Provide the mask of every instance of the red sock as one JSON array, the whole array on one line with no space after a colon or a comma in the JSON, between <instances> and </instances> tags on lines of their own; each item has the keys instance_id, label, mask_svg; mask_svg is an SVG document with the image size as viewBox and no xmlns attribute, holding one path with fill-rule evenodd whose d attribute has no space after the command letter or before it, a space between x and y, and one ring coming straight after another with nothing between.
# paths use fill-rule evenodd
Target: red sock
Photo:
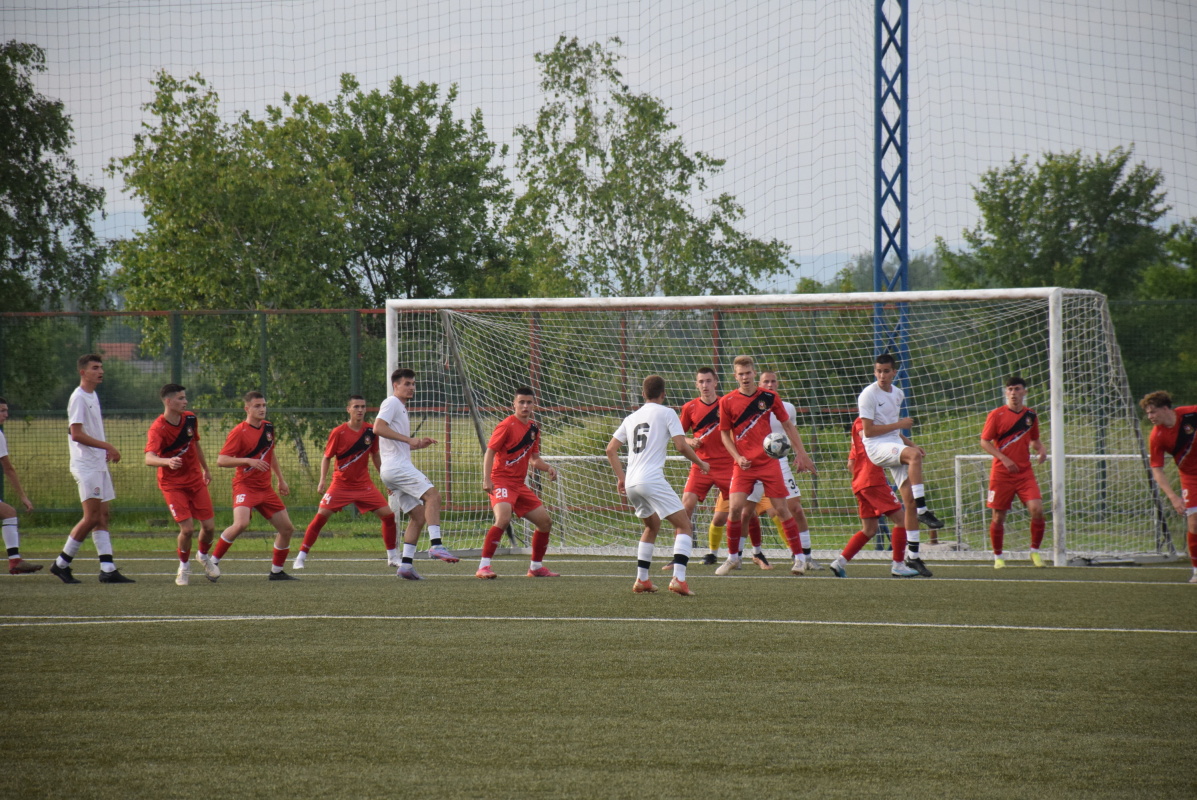
<instances>
[{"instance_id":1,"label":"red sock","mask_svg":"<svg viewBox=\"0 0 1197 800\"><path fill-rule=\"evenodd\" d=\"M394 513L382 518L381 522L382 528L382 536L384 541L384 545L387 550L393 550L397 548L397 528L396 519Z\"/></svg>"},{"instance_id":2,"label":"red sock","mask_svg":"<svg viewBox=\"0 0 1197 800\"><path fill-rule=\"evenodd\" d=\"M177 554L180 562L185 564L188 563L190 556L190 550L177 549Z\"/></svg>"},{"instance_id":3,"label":"red sock","mask_svg":"<svg viewBox=\"0 0 1197 800\"><path fill-rule=\"evenodd\" d=\"M1046 525L1044 519L1031 519L1031 547L1035 549L1040 548L1044 537Z\"/></svg>"},{"instance_id":4,"label":"red sock","mask_svg":"<svg viewBox=\"0 0 1197 800\"><path fill-rule=\"evenodd\" d=\"M783 521L783 532L786 543L790 550L792 555L798 555L803 553L802 545L797 523L793 517Z\"/></svg>"},{"instance_id":5,"label":"red sock","mask_svg":"<svg viewBox=\"0 0 1197 800\"><path fill-rule=\"evenodd\" d=\"M543 561L550 539L550 532L537 530L533 532L532 541L532 551L531 560L538 562Z\"/></svg>"},{"instance_id":6,"label":"red sock","mask_svg":"<svg viewBox=\"0 0 1197 800\"><path fill-rule=\"evenodd\" d=\"M749 522L749 538L754 548L761 546L762 539L761 534L761 526L759 517L753 516Z\"/></svg>"},{"instance_id":7,"label":"red sock","mask_svg":"<svg viewBox=\"0 0 1197 800\"><path fill-rule=\"evenodd\" d=\"M495 526L491 526L486 533L482 550L482 557L487 558L492 558L497 550L503 534L503 529Z\"/></svg>"},{"instance_id":8,"label":"red sock","mask_svg":"<svg viewBox=\"0 0 1197 800\"><path fill-rule=\"evenodd\" d=\"M205 543L202 539L198 543L197 547L199 554L203 555L207 555L211 547L211 543L209 542Z\"/></svg>"},{"instance_id":9,"label":"red sock","mask_svg":"<svg viewBox=\"0 0 1197 800\"><path fill-rule=\"evenodd\" d=\"M728 520L727 527L727 539L729 555L740 553L740 543L742 536L742 524L740 520L736 519Z\"/></svg>"},{"instance_id":10,"label":"red sock","mask_svg":"<svg viewBox=\"0 0 1197 800\"><path fill-rule=\"evenodd\" d=\"M329 518L317 513L307 527L304 536L300 549L302 553L307 553L317 540L320 532Z\"/></svg>"},{"instance_id":11,"label":"red sock","mask_svg":"<svg viewBox=\"0 0 1197 800\"><path fill-rule=\"evenodd\" d=\"M872 537L864 535L863 531L857 531L851 538L843 550L841 555L846 561L850 561L868 542Z\"/></svg>"},{"instance_id":12,"label":"red sock","mask_svg":"<svg viewBox=\"0 0 1197 800\"><path fill-rule=\"evenodd\" d=\"M892 555L893 561L899 563L904 562L907 542L907 532L905 528L899 526L893 528L891 533L892 549Z\"/></svg>"},{"instance_id":13,"label":"red sock","mask_svg":"<svg viewBox=\"0 0 1197 800\"><path fill-rule=\"evenodd\" d=\"M225 540L221 535L217 540L211 554L213 558L218 560L223 558L231 546L232 542Z\"/></svg>"},{"instance_id":14,"label":"red sock","mask_svg":"<svg viewBox=\"0 0 1197 800\"><path fill-rule=\"evenodd\" d=\"M995 556L1002 556L1004 537L1004 527L1003 523L992 521L990 527L990 533L991 545Z\"/></svg>"},{"instance_id":15,"label":"red sock","mask_svg":"<svg viewBox=\"0 0 1197 800\"><path fill-rule=\"evenodd\" d=\"M1187 533L1187 543L1192 565L1195 568L1197 568L1197 534L1191 533Z\"/></svg>"},{"instance_id":16,"label":"red sock","mask_svg":"<svg viewBox=\"0 0 1197 800\"><path fill-rule=\"evenodd\" d=\"M272 561L272 565L280 568L284 566L287 557L289 553L289 549L280 549L276 547L273 550Z\"/></svg>"}]
</instances>

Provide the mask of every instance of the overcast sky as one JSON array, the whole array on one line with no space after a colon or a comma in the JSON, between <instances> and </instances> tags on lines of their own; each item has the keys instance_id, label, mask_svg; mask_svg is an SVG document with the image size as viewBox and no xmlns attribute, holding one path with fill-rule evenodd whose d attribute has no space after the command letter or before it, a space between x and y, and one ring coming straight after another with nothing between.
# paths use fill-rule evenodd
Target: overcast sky
<instances>
[{"instance_id":1,"label":"overcast sky","mask_svg":"<svg viewBox=\"0 0 1197 800\"><path fill-rule=\"evenodd\" d=\"M664 100L689 148L728 160L711 192L732 192L748 210L744 227L759 236L781 238L805 266L798 274L825 280L850 257L873 246L873 0L796 0L751 2L474 0L405 3L392 0L31 2L11 0L0 8L0 38L34 42L47 50L49 70L38 82L41 92L62 99L75 124L77 163L86 178L107 188L109 219L98 225L101 235L122 236L141 221L138 208L102 170L109 160L129 152L158 69L181 77L200 72L220 95L227 117L279 103L284 92L331 100L341 73L355 73L365 89L382 88L394 77L458 85L460 113L481 107L491 138L516 150L515 125L532 122L539 100L534 53L551 49L561 33L589 41L622 38L627 83ZM977 218L971 188L983 171L1017 156L1077 150L1091 153L1134 144L1136 160L1163 171L1173 220L1197 216L1197 109L1196 4L1190 0L1076 0L911 0L910 72L910 229L912 249L928 248L939 235L954 243Z\"/></svg>"}]
</instances>

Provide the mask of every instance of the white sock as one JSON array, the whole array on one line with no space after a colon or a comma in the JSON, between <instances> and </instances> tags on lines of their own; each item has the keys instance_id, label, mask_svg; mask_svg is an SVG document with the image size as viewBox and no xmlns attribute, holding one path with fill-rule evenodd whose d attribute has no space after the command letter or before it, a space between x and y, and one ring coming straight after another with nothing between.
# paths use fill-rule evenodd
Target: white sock
<instances>
[{"instance_id":1,"label":"white sock","mask_svg":"<svg viewBox=\"0 0 1197 800\"><path fill-rule=\"evenodd\" d=\"M405 542L402 546L402 558L410 559L414 559L416 551L416 544L409 544Z\"/></svg>"},{"instance_id":2,"label":"white sock","mask_svg":"<svg viewBox=\"0 0 1197 800\"><path fill-rule=\"evenodd\" d=\"M300 564L305 563L307 554L301 550L295 557L295 563Z\"/></svg>"},{"instance_id":3,"label":"white sock","mask_svg":"<svg viewBox=\"0 0 1197 800\"><path fill-rule=\"evenodd\" d=\"M530 569L533 570L539 569L543 567L543 562L537 561L530 561Z\"/></svg>"},{"instance_id":4,"label":"white sock","mask_svg":"<svg viewBox=\"0 0 1197 800\"><path fill-rule=\"evenodd\" d=\"M811 546L811 538L809 530L804 530L799 533L801 545L802 549L809 549Z\"/></svg>"},{"instance_id":5,"label":"white sock","mask_svg":"<svg viewBox=\"0 0 1197 800\"><path fill-rule=\"evenodd\" d=\"M68 537L61 553L68 557L64 559L62 554L56 558L56 565L60 568L66 568L70 566L71 560L77 555L82 543L69 536Z\"/></svg>"},{"instance_id":6,"label":"white sock","mask_svg":"<svg viewBox=\"0 0 1197 800\"><path fill-rule=\"evenodd\" d=\"M687 534L677 534L675 537L673 554L676 556L680 555L685 556L687 561L692 553L693 543L693 537ZM673 565L673 575L676 580L684 582L686 578L687 563L679 563L675 561Z\"/></svg>"},{"instance_id":7,"label":"white sock","mask_svg":"<svg viewBox=\"0 0 1197 800\"><path fill-rule=\"evenodd\" d=\"M1037 554L1040 552L1039 548L1035 548L1033 547L1029 549L1031 553Z\"/></svg>"},{"instance_id":8,"label":"white sock","mask_svg":"<svg viewBox=\"0 0 1197 800\"><path fill-rule=\"evenodd\" d=\"M111 572L115 570L115 566L112 559L112 549L110 533L106 530L95 530L92 534L92 539L100 559L101 572Z\"/></svg>"},{"instance_id":9,"label":"white sock","mask_svg":"<svg viewBox=\"0 0 1197 800\"><path fill-rule=\"evenodd\" d=\"M655 544L641 541L638 545L637 554L637 576L638 580L643 581L649 580L649 569L655 548Z\"/></svg>"},{"instance_id":10,"label":"white sock","mask_svg":"<svg viewBox=\"0 0 1197 800\"><path fill-rule=\"evenodd\" d=\"M386 552L388 561L392 561L396 560L399 556L399 551L396 547L395 549L387 549Z\"/></svg>"},{"instance_id":11,"label":"white sock","mask_svg":"<svg viewBox=\"0 0 1197 800\"><path fill-rule=\"evenodd\" d=\"M433 525L429 524L427 527L430 540L439 540L441 537L441 527L439 524Z\"/></svg>"},{"instance_id":12,"label":"white sock","mask_svg":"<svg viewBox=\"0 0 1197 800\"><path fill-rule=\"evenodd\" d=\"M493 559L486 557L482 557L480 560L479 568L490 567Z\"/></svg>"},{"instance_id":13,"label":"white sock","mask_svg":"<svg viewBox=\"0 0 1197 800\"><path fill-rule=\"evenodd\" d=\"M16 516L0 521L0 530L6 551L11 551L8 555L9 558L19 558L19 538L17 520Z\"/></svg>"}]
</instances>

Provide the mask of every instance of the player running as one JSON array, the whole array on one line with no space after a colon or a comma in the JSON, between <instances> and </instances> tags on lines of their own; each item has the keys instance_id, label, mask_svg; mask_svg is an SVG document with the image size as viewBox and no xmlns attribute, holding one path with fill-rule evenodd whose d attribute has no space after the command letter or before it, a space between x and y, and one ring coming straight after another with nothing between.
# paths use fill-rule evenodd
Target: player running
<instances>
[{"instance_id":1,"label":"player running","mask_svg":"<svg viewBox=\"0 0 1197 800\"><path fill-rule=\"evenodd\" d=\"M719 429L719 400L717 375L711 367L701 367L696 374L695 385L700 395L681 406L679 417L683 430L692 434L686 441L700 458L708 463L710 472L704 473L695 465L691 466L682 496L682 503L691 521L699 503L703 502L712 488L718 489L721 503L726 504L726 499L730 494L730 484L734 463L723 444ZM714 565L717 561L717 555L724 538L728 509L717 506L708 529L709 552L704 558L703 564Z\"/></svg>"},{"instance_id":2,"label":"player running","mask_svg":"<svg viewBox=\"0 0 1197 800\"><path fill-rule=\"evenodd\" d=\"M255 510L268 520L276 531L269 581L299 580L283 570L294 528L281 497L289 495L290 489L282 473L275 450L276 439L273 423L266 419L267 405L263 394L252 390L243 397L246 419L231 429L218 456L218 467L235 469L232 485L233 501L233 523L223 531L208 558L209 577L214 579L220 576L219 563L237 537L248 528ZM272 476L277 476L278 490L276 494L272 484Z\"/></svg>"},{"instance_id":3,"label":"player running","mask_svg":"<svg viewBox=\"0 0 1197 800\"><path fill-rule=\"evenodd\" d=\"M427 521L430 541L428 556L453 564L459 561L442 543L440 524L441 499L439 492L431 482L411 461L410 451L426 448L438 442L430 437L412 438L406 403L414 398L416 386L415 372L407 367L393 370L391 377L393 394L381 404L373 425L374 433L383 440L379 442L381 461L380 475L391 496L392 503L398 504L400 510L409 515L404 535L400 565L396 576L409 580L423 580L414 567L413 561L420 532Z\"/></svg>"},{"instance_id":4,"label":"player running","mask_svg":"<svg viewBox=\"0 0 1197 800\"><path fill-rule=\"evenodd\" d=\"M334 428L329 434L321 464L317 493L323 493L316 513L307 527L299 552L293 562L293 570L304 569L307 556L330 516L351 504L361 513L373 513L381 520L382 536L389 566L400 567L400 557L397 548L397 527L394 512L370 478L368 465L372 461L377 472L380 466L379 443L372 426L365 423L366 401L361 395L350 395L346 408L348 421ZM335 467L330 483L327 475L335 461Z\"/></svg>"},{"instance_id":5,"label":"player running","mask_svg":"<svg viewBox=\"0 0 1197 800\"><path fill-rule=\"evenodd\" d=\"M898 577L914 577L920 575L919 571L904 564L907 538L902 507L885 477L884 472L867 457L861 438L863 419L856 418L850 431L851 441L847 464L852 477L852 487L858 506L858 515L862 522L862 529L853 535L841 553L828 566L836 577L846 578L846 565L877 533L881 516L887 516L891 522L892 556L891 575Z\"/></svg>"},{"instance_id":6,"label":"player running","mask_svg":"<svg viewBox=\"0 0 1197 800\"><path fill-rule=\"evenodd\" d=\"M557 470L542 459L539 452L540 430L533 417L536 407L535 395L530 387L522 386L516 389L512 413L496 426L488 443L483 463L483 487L489 497L494 516L494 524L486 533L479 567L475 574L480 579L498 578L491 565L493 557L513 515L521 517L534 525L531 561L527 577L559 577L558 573L553 572L542 564L550 540L551 518L539 497L525 482L529 466L547 474L550 480L557 481Z\"/></svg>"},{"instance_id":7,"label":"player running","mask_svg":"<svg viewBox=\"0 0 1197 800\"><path fill-rule=\"evenodd\" d=\"M739 548L741 537L742 514L757 481L762 482L764 493L782 521L784 538L793 556L792 575L803 575L806 571L798 525L785 501L788 494L778 460L766 455L763 448L764 439L770 432L768 416L776 417L781 423L795 454L795 468L800 472L815 472L815 466L805 451L800 437L778 395L757 385L754 358L743 354L734 359L734 374L739 387L720 399L720 430L724 444L734 461L730 500L730 518L728 524L728 560L717 570L717 574L725 574L739 564Z\"/></svg>"},{"instance_id":8,"label":"player running","mask_svg":"<svg viewBox=\"0 0 1197 800\"><path fill-rule=\"evenodd\" d=\"M1173 407L1171 395L1164 390L1147 394L1139 403L1153 426L1149 441L1151 475L1178 514L1185 516L1187 529L1187 547L1194 570L1189 582L1197 584L1197 445L1197 405ZM1164 471L1165 453L1171 453L1178 468L1182 492L1180 496L1175 493Z\"/></svg>"},{"instance_id":9,"label":"player running","mask_svg":"<svg viewBox=\"0 0 1197 800\"><path fill-rule=\"evenodd\" d=\"M926 577L932 576L919 555L920 541L919 526L920 522L932 529L943 528L943 523L927 508L923 483L922 467L925 451L901 432L914 426L913 419L900 416L905 399L905 391L893 384L897 374L896 361L892 355L884 353L876 357L874 365L875 382L866 387L858 397L858 415L863 420L862 441L867 457L877 466L889 469L893 484L898 487L905 510L905 527L907 531L907 564Z\"/></svg>"},{"instance_id":10,"label":"player running","mask_svg":"<svg viewBox=\"0 0 1197 800\"><path fill-rule=\"evenodd\" d=\"M210 581L215 581L220 571L207 558L215 536L214 510L208 488L211 474L201 447L198 420L194 413L187 410L188 402L185 386L168 382L159 391L164 408L163 413L154 420L147 432L144 461L147 466L157 467L157 482L173 519L178 525L177 552L179 563L175 581L178 586L189 584L191 544L196 520L200 525L197 557Z\"/></svg>"},{"instance_id":11,"label":"player running","mask_svg":"<svg viewBox=\"0 0 1197 800\"><path fill-rule=\"evenodd\" d=\"M1030 448L1037 452L1037 463L1042 464L1046 458L1046 450L1040 439L1037 413L1025 405L1026 385L1021 376L1013 375L1005 381L1005 404L990 412L983 427L980 445L983 450L994 457L991 470L987 506L993 511L990 528L995 570L1004 568L1003 549L1005 519L1016 495L1030 513L1030 557L1034 567L1045 567L1039 551L1045 532L1044 508L1039 487L1031 465Z\"/></svg>"},{"instance_id":12,"label":"player running","mask_svg":"<svg viewBox=\"0 0 1197 800\"><path fill-rule=\"evenodd\" d=\"M688 444L678 414L665 405L665 381L659 375L650 375L644 379L642 386L643 406L623 420L604 451L616 477L618 491L627 497L644 526L637 553L637 578L633 586L633 593L653 593L657 591L648 574L662 517L674 525L673 576L668 586L670 591L683 596L693 596L685 578L693 541L690 520L681 501L664 476L667 443L672 440L674 447L704 473L709 472L709 464L701 459ZM629 444L628 464L626 474L620 461L619 452L623 444Z\"/></svg>"},{"instance_id":13,"label":"player running","mask_svg":"<svg viewBox=\"0 0 1197 800\"><path fill-rule=\"evenodd\" d=\"M19 550L19 540L18 521L16 508L0 499L0 530L7 553L9 572L14 575L34 573L42 569L43 565L29 562L22 559ZM6 481L12 489L10 497L15 496L27 512L33 510L34 506L23 489L14 466L10 460L4 433L0 429L0 468ZM0 427L7 420L9 413L7 400L0 396Z\"/></svg>"}]
</instances>

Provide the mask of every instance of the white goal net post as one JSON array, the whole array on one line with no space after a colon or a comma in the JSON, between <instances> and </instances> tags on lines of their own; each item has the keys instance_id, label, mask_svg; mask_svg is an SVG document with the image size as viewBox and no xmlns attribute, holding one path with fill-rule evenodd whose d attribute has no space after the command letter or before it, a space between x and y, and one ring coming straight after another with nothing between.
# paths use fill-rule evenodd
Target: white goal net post
<instances>
[{"instance_id":1,"label":"white goal net post","mask_svg":"<svg viewBox=\"0 0 1197 800\"><path fill-rule=\"evenodd\" d=\"M1042 438L1053 458L1036 470L1049 510L1051 544L1057 565L1074 556L1176 555L1147 468L1142 432L1103 295L1083 290L1038 289L706 297L580 298L488 300L390 300L387 304L387 371L406 366L417 372L417 394L410 408L413 426L439 443L412 455L441 491L445 508L442 530L455 547L478 547L492 519L481 477L482 452L494 426L509 413L516 386L529 385L537 393L542 455L562 471L557 487L534 475L528 478L554 517L553 546L579 550L631 552L641 528L616 489L603 450L622 418L640 405L641 380L654 372L666 378L668 404L677 408L694 396L695 370L708 365L719 375L721 393L733 389L732 360L742 353L779 375L781 396L798 408L795 420L819 473L799 476L815 553L834 554L860 526L845 461L858 392L871 381L874 355L887 350L898 356L914 440L926 449L925 478L930 505L947 524L931 554L946 558L974 558L989 551L987 516L975 513L975 488L957 474L957 456L978 456L980 432L988 411L1002 404L1005 378L1017 372L1028 382L1028 403L1039 412ZM1026 550L1029 535L1013 513L1007 525L1007 551ZM709 497L695 516L696 547L702 552L713 499ZM667 464L667 476L680 494L689 464L678 458ZM771 524L764 524L767 548L783 548ZM869 549L859 557L889 557Z\"/></svg>"}]
</instances>

